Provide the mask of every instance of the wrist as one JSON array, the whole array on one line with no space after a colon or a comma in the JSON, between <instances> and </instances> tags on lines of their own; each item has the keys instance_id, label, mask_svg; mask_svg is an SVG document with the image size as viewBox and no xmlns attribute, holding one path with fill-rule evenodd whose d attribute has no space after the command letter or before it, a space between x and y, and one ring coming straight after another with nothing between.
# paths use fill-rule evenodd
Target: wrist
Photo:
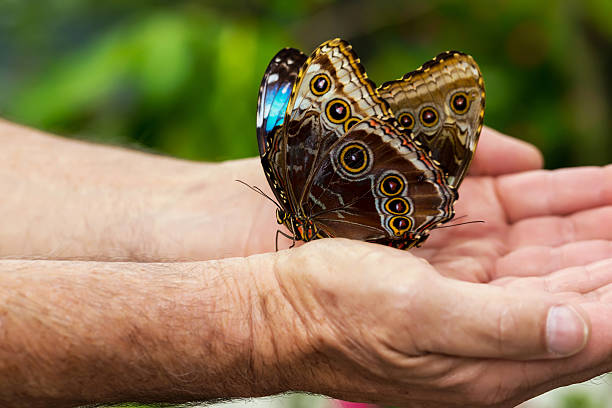
<instances>
[{"instance_id":1,"label":"wrist","mask_svg":"<svg viewBox=\"0 0 612 408\"><path fill-rule=\"evenodd\" d=\"M178 174L156 189L157 200L156 205L143 208L138 217L134 218L135 228L142 231L142 237L149 247L140 250L140 255L147 261L195 261L246 256L264 251L251 249L265 241L273 250L275 226L273 208L262 210L262 205L274 206L264 198L258 196L235 180L242 180L248 183L259 185L264 173L252 171L260 168L259 163L251 159L207 164L186 162L182 173ZM265 232L260 225L271 226ZM261 216L269 213L269 217ZM133 243L138 246L138 240Z\"/></svg>"},{"instance_id":2,"label":"wrist","mask_svg":"<svg viewBox=\"0 0 612 408\"><path fill-rule=\"evenodd\" d=\"M289 391L303 391L333 395L337 387L350 386L338 371L338 366L334 365L342 362L346 354L345 345L339 340L342 336L331 323L320 303L334 303L336 294L318 285L316 275L321 274L333 273L319 252L300 248L296 250L278 252L269 257L255 256L247 258L254 264L262 260L266 263L252 268L261 272L252 277L257 294L256 311L253 316L254 327L260 328L258 335L254 336L253 355L257 357L254 369L254 378L265 378L265 395L276 394Z\"/></svg>"},{"instance_id":3,"label":"wrist","mask_svg":"<svg viewBox=\"0 0 612 408\"><path fill-rule=\"evenodd\" d=\"M270 395L295 390L302 390L307 380L304 376L311 362L311 356L315 352L310 335L311 327L305 316L299 314L290 295L286 292L278 275L287 273L281 259L287 256L287 251L272 254L256 255L246 258L249 262L251 295L249 301L252 330L251 342L251 381L254 387L254 395Z\"/></svg>"}]
</instances>

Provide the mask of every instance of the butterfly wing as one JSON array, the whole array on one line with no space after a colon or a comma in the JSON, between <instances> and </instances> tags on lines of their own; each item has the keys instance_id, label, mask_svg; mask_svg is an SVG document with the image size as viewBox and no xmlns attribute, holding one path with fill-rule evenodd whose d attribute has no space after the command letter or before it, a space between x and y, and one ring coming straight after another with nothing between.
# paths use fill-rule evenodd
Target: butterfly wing
<instances>
[{"instance_id":1,"label":"butterfly wing","mask_svg":"<svg viewBox=\"0 0 612 408\"><path fill-rule=\"evenodd\" d=\"M313 52L301 69L289 102L284 129L284 166L289 184L289 192L292 201L298 204L298 212L302 211L301 207L314 176L313 172L325 158L325 152L354 125L364 118L372 116L392 116L387 104L378 94L373 83L367 78L364 68L348 43L338 38L324 43Z\"/></svg>"},{"instance_id":2,"label":"butterfly wing","mask_svg":"<svg viewBox=\"0 0 612 408\"><path fill-rule=\"evenodd\" d=\"M385 83L378 90L380 94L389 104L402 129L411 131L415 138L425 145L441 168L445 171L448 183L458 189L469 168L483 124L485 96L484 83L478 66L471 56L455 51L449 51L439 55L415 71L406 74L402 79Z\"/></svg>"},{"instance_id":3,"label":"butterfly wing","mask_svg":"<svg viewBox=\"0 0 612 408\"><path fill-rule=\"evenodd\" d=\"M374 116L363 120L354 126L330 148L316 172L312 185L305 202L305 207L324 236L337 236L387 244L401 248L410 247L424 240L432 228L451 219L454 214L453 205L456 198L455 190L446 183L444 173L422 149L399 129L394 119L382 120Z\"/></svg>"},{"instance_id":4,"label":"butterfly wing","mask_svg":"<svg viewBox=\"0 0 612 408\"><path fill-rule=\"evenodd\" d=\"M300 69L306 60L307 56L297 49L285 48L280 51L272 58L265 72L259 91L257 110L257 137L260 155L265 174L272 189L277 199L285 209L289 208L289 204L286 199L286 182L284 178L284 172L278 167L280 150L279 146L283 135L282 129L287 107L291 93Z\"/></svg>"}]
</instances>

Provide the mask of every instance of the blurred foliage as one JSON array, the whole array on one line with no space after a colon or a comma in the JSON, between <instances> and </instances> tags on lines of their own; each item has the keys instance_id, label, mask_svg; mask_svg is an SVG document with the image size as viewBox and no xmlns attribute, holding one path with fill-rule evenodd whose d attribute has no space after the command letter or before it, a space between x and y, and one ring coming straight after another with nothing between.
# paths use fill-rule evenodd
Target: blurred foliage
<instances>
[{"instance_id":1,"label":"blurred foliage","mask_svg":"<svg viewBox=\"0 0 612 408\"><path fill-rule=\"evenodd\" d=\"M67 136L152 150L190 159L219 160L257 155L255 113L258 87L266 65L278 49L290 45L308 53L325 40L339 36L351 42L376 84L404 75L443 50L456 49L472 54L481 66L487 89L485 124L533 143L544 151L548 167L612 163L612 4L611 0L419 1L385 0L304 0L299 2L251 0L216 1L110 0L0 0L0 117ZM594 407L583 394L567 398L567 407Z\"/></svg>"},{"instance_id":2,"label":"blurred foliage","mask_svg":"<svg viewBox=\"0 0 612 408\"><path fill-rule=\"evenodd\" d=\"M564 408L597 408L598 406L593 403L590 398L588 394L582 393L574 393L574 394L566 396L565 400L562 402L561 407Z\"/></svg>"},{"instance_id":3,"label":"blurred foliage","mask_svg":"<svg viewBox=\"0 0 612 408\"><path fill-rule=\"evenodd\" d=\"M298 2L252 0L216 1L109 0L104 2L77 0L0 0L0 117L63 135L144 148L190 159L217 160L256 155L255 110L259 82L270 58L283 46L297 47L308 53L322 41L338 36L350 40L376 84L399 77L445 49L458 49L472 54L481 66L487 89L486 124L538 145L544 151L548 167L582 164L602 164L612 162L612 4L609 0L475 1L372 1L310 0Z\"/></svg>"}]
</instances>

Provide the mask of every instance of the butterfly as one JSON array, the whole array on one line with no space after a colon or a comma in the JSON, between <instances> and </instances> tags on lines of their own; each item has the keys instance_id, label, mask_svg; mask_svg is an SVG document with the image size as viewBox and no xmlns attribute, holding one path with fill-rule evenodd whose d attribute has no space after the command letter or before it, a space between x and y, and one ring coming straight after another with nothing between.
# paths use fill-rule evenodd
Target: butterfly
<instances>
[{"instance_id":1,"label":"butterfly","mask_svg":"<svg viewBox=\"0 0 612 408\"><path fill-rule=\"evenodd\" d=\"M444 52L398 80L387 82L378 88L368 77L352 47L345 40L333 39L322 44L308 57L297 49L286 48L278 52L269 63L260 86L257 110L257 137L262 167L275 198L277 222L286 226L291 234L280 233L294 240L308 241L329 237L345 237L407 249L423 243L432 229L453 218L457 191L470 165L483 123L485 93L481 72L472 57L457 51Z\"/></svg>"}]
</instances>

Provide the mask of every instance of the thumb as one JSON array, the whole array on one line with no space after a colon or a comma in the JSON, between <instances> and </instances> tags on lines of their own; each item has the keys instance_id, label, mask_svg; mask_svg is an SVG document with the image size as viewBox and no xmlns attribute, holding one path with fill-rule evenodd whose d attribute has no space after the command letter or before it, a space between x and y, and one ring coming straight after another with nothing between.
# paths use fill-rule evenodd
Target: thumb
<instances>
[{"instance_id":1,"label":"thumb","mask_svg":"<svg viewBox=\"0 0 612 408\"><path fill-rule=\"evenodd\" d=\"M577 304L562 304L549 293L537 291L512 290L497 286L464 282L445 278L435 279L435 287L420 292L428 298L423 307L418 309L418 319L426 324L420 325L422 332L416 338L417 345L422 351L469 357L527 359L554 358L572 355L582 350L588 341L590 330L590 321L585 311Z\"/></svg>"}]
</instances>

